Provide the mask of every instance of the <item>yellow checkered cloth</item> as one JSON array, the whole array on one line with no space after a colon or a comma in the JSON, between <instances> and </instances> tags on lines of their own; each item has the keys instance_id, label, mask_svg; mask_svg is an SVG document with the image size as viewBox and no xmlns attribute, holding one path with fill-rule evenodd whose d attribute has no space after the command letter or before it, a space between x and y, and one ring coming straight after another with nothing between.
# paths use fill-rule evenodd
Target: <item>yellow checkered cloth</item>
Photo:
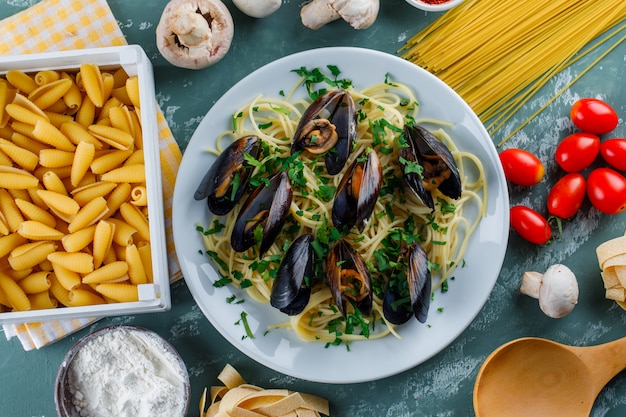
<instances>
[{"instance_id":1,"label":"yellow checkered cloth","mask_svg":"<svg viewBox=\"0 0 626 417\"><path fill-rule=\"evenodd\" d=\"M126 40L105 0L44 0L12 16L0 21L0 54L11 55L49 51L125 45ZM156 113L158 120L163 182L164 205L170 279L172 282L181 278L182 274L176 257L172 238L172 224L171 217L174 185L182 154L160 110ZM21 342L25 350L38 349L88 325L99 318L85 318L3 326L7 338L17 337Z\"/></svg>"}]
</instances>

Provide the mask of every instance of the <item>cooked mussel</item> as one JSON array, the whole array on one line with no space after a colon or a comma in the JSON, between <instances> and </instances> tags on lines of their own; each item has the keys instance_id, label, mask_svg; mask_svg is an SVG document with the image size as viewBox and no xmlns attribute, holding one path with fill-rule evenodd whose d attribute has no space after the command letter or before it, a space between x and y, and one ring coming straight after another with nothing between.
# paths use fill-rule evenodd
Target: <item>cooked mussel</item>
<instances>
[{"instance_id":1,"label":"cooked mussel","mask_svg":"<svg viewBox=\"0 0 626 417\"><path fill-rule=\"evenodd\" d=\"M332 211L332 218L334 226L338 229L351 229L356 223L359 233L363 231L372 214L377 201L382 181L382 169L379 158L373 149L368 148L358 156L346 171L336 190Z\"/></svg>"},{"instance_id":2,"label":"cooked mussel","mask_svg":"<svg viewBox=\"0 0 626 417\"><path fill-rule=\"evenodd\" d=\"M194 195L195 200L201 200L206 198L209 210L216 215L224 215L230 212L239 201L245 190L253 170L251 165L246 162L244 155L248 154L257 160L260 150L259 137L249 134L236 140L221 153L203 178Z\"/></svg>"},{"instance_id":3,"label":"cooked mussel","mask_svg":"<svg viewBox=\"0 0 626 417\"><path fill-rule=\"evenodd\" d=\"M313 277L313 269L315 258L314 251L312 245L313 236L310 234L303 234L294 240L287 251L278 269L273 284L270 299L270 304L282 312L288 315L296 315L302 312L309 300L311 292L311 281Z\"/></svg>"},{"instance_id":4,"label":"cooked mussel","mask_svg":"<svg viewBox=\"0 0 626 417\"><path fill-rule=\"evenodd\" d=\"M311 103L302 116L295 132L291 149L292 153L303 150L316 154L325 154L325 163L327 171L330 175L335 175L342 170L348 158L356 138L356 114L354 101L349 93L344 90L335 90L323 94Z\"/></svg>"},{"instance_id":5,"label":"cooked mussel","mask_svg":"<svg viewBox=\"0 0 626 417\"><path fill-rule=\"evenodd\" d=\"M235 251L244 252L255 244L255 235L260 227L260 246L259 251L261 256L269 249L280 232L289 213L293 192L288 175L284 172L279 172L270 178L268 184L262 184L253 190L243 204L236 220L231 237L231 246Z\"/></svg>"},{"instance_id":6,"label":"cooked mussel","mask_svg":"<svg viewBox=\"0 0 626 417\"><path fill-rule=\"evenodd\" d=\"M407 322L413 315L419 322L424 323L427 319L430 302L432 284L430 272L428 268L428 259L425 251L419 243L414 242L405 248L398 263L399 266L392 271L383 300L383 316L388 322L398 325Z\"/></svg>"},{"instance_id":7,"label":"cooked mussel","mask_svg":"<svg viewBox=\"0 0 626 417\"><path fill-rule=\"evenodd\" d=\"M405 126L403 135L407 146L399 149L398 153L403 169L403 176L407 184L427 207L434 209L434 202L431 192L437 189L443 194L453 199L458 199L462 193L461 180L458 168L448 147L432 133L419 125L414 124ZM421 165L421 169L415 169Z\"/></svg>"},{"instance_id":8,"label":"cooked mussel","mask_svg":"<svg viewBox=\"0 0 626 417\"><path fill-rule=\"evenodd\" d=\"M345 239L341 238L335 242L328 254L326 262L327 274L327 282L335 303L337 307L344 317L346 317L348 303L350 303L361 312L362 315L369 316L372 311L372 302L373 298L370 274L364 260Z\"/></svg>"}]
</instances>

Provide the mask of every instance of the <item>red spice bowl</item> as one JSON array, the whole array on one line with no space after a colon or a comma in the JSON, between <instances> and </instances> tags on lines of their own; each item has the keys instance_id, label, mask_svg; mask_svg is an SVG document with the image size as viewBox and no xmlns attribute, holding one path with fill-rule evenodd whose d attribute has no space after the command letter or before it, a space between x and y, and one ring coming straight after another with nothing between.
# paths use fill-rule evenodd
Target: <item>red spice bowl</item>
<instances>
[{"instance_id":1,"label":"red spice bowl","mask_svg":"<svg viewBox=\"0 0 626 417\"><path fill-rule=\"evenodd\" d=\"M439 12L448 10L462 3L464 0L405 0L410 4L415 7L422 10L432 12Z\"/></svg>"}]
</instances>

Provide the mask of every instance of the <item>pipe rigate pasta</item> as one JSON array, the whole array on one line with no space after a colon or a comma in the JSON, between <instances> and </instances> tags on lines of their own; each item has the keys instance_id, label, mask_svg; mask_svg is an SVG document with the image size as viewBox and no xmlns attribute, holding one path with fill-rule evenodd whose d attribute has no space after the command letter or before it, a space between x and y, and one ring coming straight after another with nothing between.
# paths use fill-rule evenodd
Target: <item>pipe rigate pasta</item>
<instances>
[{"instance_id":1,"label":"pipe rigate pasta","mask_svg":"<svg viewBox=\"0 0 626 417\"><path fill-rule=\"evenodd\" d=\"M87 128L83 126L75 121L68 121L61 124L59 129L73 144L77 145L81 142L87 142L93 144L96 150L101 150L103 146L102 142L98 141L92 134L88 132Z\"/></svg>"},{"instance_id":2,"label":"pipe rigate pasta","mask_svg":"<svg viewBox=\"0 0 626 417\"><path fill-rule=\"evenodd\" d=\"M8 82L15 88L23 93L28 94L37 88L38 86L33 77L30 76L22 71L18 70L9 70L5 76Z\"/></svg>"},{"instance_id":3,"label":"pipe rigate pasta","mask_svg":"<svg viewBox=\"0 0 626 417\"><path fill-rule=\"evenodd\" d=\"M142 164L134 164L130 165L125 165L102 174L101 178L103 181L107 181L119 183L123 182L132 183L143 183L146 181L145 172L145 166Z\"/></svg>"},{"instance_id":4,"label":"pipe rigate pasta","mask_svg":"<svg viewBox=\"0 0 626 417\"><path fill-rule=\"evenodd\" d=\"M93 242L95 233L96 225L93 225L64 235L61 241L63 248L68 252L76 252L80 251L84 249Z\"/></svg>"},{"instance_id":5,"label":"pipe rigate pasta","mask_svg":"<svg viewBox=\"0 0 626 417\"><path fill-rule=\"evenodd\" d=\"M51 291L43 291L43 292L32 294L28 294L28 297L31 304L31 310L53 309L58 307L58 301L54 298L51 297Z\"/></svg>"},{"instance_id":6,"label":"pipe rigate pasta","mask_svg":"<svg viewBox=\"0 0 626 417\"><path fill-rule=\"evenodd\" d=\"M42 149L39 153L39 163L42 167L51 168L58 168L71 166L74 156L74 152L51 148Z\"/></svg>"},{"instance_id":7,"label":"pipe rigate pasta","mask_svg":"<svg viewBox=\"0 0 626 417\"><path fill-rule=\"evenodd\" d=\"M68 79L60 79L42 85L30 93L28 97L36 106L43 110L48 109L60 100L62 101L63 97L70 89L72 85L72 81ZM65 102L62 103L63 109L65 108Z\"/></svg>"},{"instance_id":8,"label":"pipe rigate pasta","mask_svg":"<svg viewBox=\"0 0 626 417\"><path fill-rule=\"evenodd\" d=\"M58 129L48 121L40 119L36 121L33 133L34 138L41 142L52 146L58 149L68 151L74 151L76 146Z\"/></svg>"},{"instance_id":9,"label":"pipe rigate pasta","mask_svg":"<svg viewBox=\"0 0 626 417\"><path fill-rule=\"evenodd\" d=\"M101 220L96 224L94 232L92 252L94 260L94 267L99 268L104 261L107 254L110 251L114 236L115 228L114 224L105 220Z\"/></svg>"},{"instance_id":10,"label":"pipe rigate pasta","mask_svg":"<svg viewBox=\"0 0 626 417\"><path fill-rule=\"evenodd\" d=\"M148 281L144 266L143 267L141 256L135 244L130 245L126 246L125 253L125 258L128 265L128 273L131 283L136 285L143 284L147 283Z\"/></svg>"},{"instance_id":11,"label":"pipe rigate pasta","mask_svg":"<svg viewBox=\"0 0 626 417\"><path fill-rule=\"evenodd\" d=\"M52 209L58 212L69 215L74 215L79 212L80 207L77 202L68 196L58 192L46 190L38 190L37 193L48 206Z\"/></svg>"},{"instance_id":12,"label":"pipe rigate pasta","mask_svg":"<svg viewBox=\"0 0 626 417\"><path fill-rule=\"evenodd\" d=\"M54 272L54 276L58 282L65 290L70 291L78 287L82 284L81 276L76 272L68 269L56 263L52 263L52 267Z\"/></svg>"},{"instance_id":13,"label":"pipe rigate pasta","mask_svg":"<svg viewBox=\"0 0 626 417\"><path fill-rule=\"evenodd\" d=\"M28 239L36 241L48 241L61 240L65 234L54 228L37 221L31 220L27 220L21 223L17 231L20 235Z\"/></svg>"},{"instance_id":14,"label":"pipe rigate pasta","mask_svg":"<svg viewBox=\"0 0 626 417\"><path fill-rule=\"evenodd\" d=\"M103 197L109 194L112 190L116 188L116 184L114 183L102 181L98 181L75 189L71 192L73 198L80 206L84 206L86 204L90 201L98 197Z\"/></svg>"},{"instance_id":15,"label":"pipe rigate pasta","mask_svg":"<svg viewBox=\"0 0 626 417\"><path fill-rule=\"evenodd\" d=\"M130 100L135 108L140 108L140 99L138 79L137 77L129 77L126 82L126 89Z\"/></svg>"},{"instance_id":16,"label":"pipe rigate pasta","mask_svg":"<svg viewBox=\"0 0 626 417\"><path fill-rule=\"evenodd\" d=\"M9 143L0 143L0 149L14 162L24 169L28 171L33 171L36 167L39 162L39 156L32 152L19 146Z\"/></svg>"},{"instance_id":17,"label":"pipe rigate pasta","mask_svg":"<svg viewBox=\"0 0 626 417\"><path fill-rule=\"evenodd\" d=\"M137 285L121 283L102 283L95 286L96 291L100 293L104 296L119 302L131 302L139 300L138 289Z\"/></svg>"},{"instance_id":18,"label":"pipe rigate pasta","mask_svg":"<svg viewBox=\"0 0 626 417\"><path fill-rule=\"evenodd\" d=\"M127 274L128 270L128 264L124 261L117 261L104 265L99 268L87 274L82 277L82 283L87 284L101 283L115 280Z\"/></svg>"},{"instance_id":19,"label":"pipe rigate pasta","mask_svg":"<svg viewBox=\"0 0 626 417\"><path fill-rule=\"evenodd\" d=\"M135 140L133 136L126 132L112 126L97 124L93 124L88 127L89 132L99 140L117 149L124 150L131 149Z\"/></svg>"},{"instance_id":20,"label":"pipe rigate pasta","mask_svg":"<svg viewBox=\"0 0 626 417\"><path fill-rule=\"evenodd\" d=\"M32 268L36 266L47 259L48 255L54 252L59 247L56 243L48 241L40 241L38 242L33 242L25 243L13 249L10 253L7 259L12 269L16 270L20 270Z\"/></svg>"},{"instance_id":21,"label":"pipe rigate pasta","mask_svg":"<svg viewBox=\"0 0 626 417\"><path fill-rule=\"evenodd\" d=\"M47 255L47 259L53 264L57 264L71 271L88 274L94 270L93 263L93 256L84 252L75 252L71 253L65 252L53 252Z\"/></svg>"},{"instance_id":22,"label":"pipe rigate pasta","mask_svg":"<svg viewBox=\"0 0 626 417\"><path fill-rule=\"evenodd\" d=\"M0 187L7 189L26 189L36 187L39 182L37 178L31 175L26 175L18 173L10 172L0 172Z\"/></svg>"},{"instance_id":23,"label":"pipe rigate pasta","mask_svg":"<svg viewBox=\"0 0 626 417\"><path fill-rule=\"evenodd\" d=\"M74 78L66 72L62 72L61 78L65 79L69 79L71 81L71 85L67 92L62 98L70 114L76 113L81 106L82 102L82 94L76 83Z\"/></svg>"},{"instance_id":24,"label":"pipe rigate pasta","mask_svg":"<svg viewBox=\"0 0 626 417\"><path fill-rule=\"evenodd\" d=\"M30 301L25 293L13 279L4 273L0 272L0 289L4 294L12 308L16 311L27 311L31 309Z\"/></svg>"},{"instance_id":25,"label":"pipe rigate pasta","mask_svg":"<svg viewBox=\"0 0 626 417\"><path fill-rule=\"evenodd\" d=\"M97 174L103 174L116 168L121 166L133 153L131 150L114 150L96 157L93 161L90 166L91 171Z\"/></svg>"},{"instance_id":26,"label":"pipe rigate pasta","mask_svg":"<svg viewBox=\"0 0 626 417\"><path fill-rule=\"evenodd\" d=\"M5 110L10 117L18 121L25 123L29 125L33 125L39 120L48 121L48 119L42 111L41 114L32 111L27 108L13 102L5 106ZM18 93L15 97L21 97Z\"/></svg>"},{"instance_id":27,"label":"pipe rigate pasta","mask_svg":"<svg viewBox=\"0 0 626 417\"><path fill-rule=\"evenodd\" d=\"M77 288L69 291L68 298L69 306L84 306L102 304L107 303L104 299L91 291L79 288Z\"/></svg>"},{"instance_id":28,"label":"pipe rigate pasta","mask_svg":"<svg viewBox=\"0 0 626 417\"><path fill-rule=\"evenodd\" d=\"M17 198L14 200L16 205L24 217L24 218L37 221L51 227L56 227L56 220L54 216L47 211L27 200Z\"/></svg>"},{"instance_id":29,"label":"pipe rigate pasta","mask_svg":"<svg viewBox=\"0 0 626 417\"><path fill-rule=\"evenodd\" d=\"M49 290L51 283L48 277L51 273L47 271L38 271L28 275L24 278L17 281L18 284L26 294L34 294L42 292Z\"/></svg>"},{"instance_id":30,"label":"pipe rigate pasta","mask_svg":"<svg viewBox=\"0 0 626 417\"><path fill-rule=\"evenodd\" d=\"M111 218L107 220L112 223L115 227L113 237L113 241L119 245L124 247L134 243L133 238L134 234L137 233L137 229L125 222L115 218Z\"/></svg>"},{"instance_id":31,"label":"pipe rigate pasta","mask_svg":"<svg viewBox=\"0 0 626 417\"><path fill-rule=\"evenodd\" d=\"M81 84L87 95L96 107L103 107L105 100L104 83L102 77L101 72L98 66L94 64L82 64L80 67L80 71L78 75L79 79L79 84Z\"/></svg>"},{"instance_id":32,"label":"pipe rigate pasta","mask_svg":"<svg viewBox=\"0 0 626 417\"><path fill-rule=\"evenodd\" d=\"M95 147L92 143L84 142L79 142L76 148L71 166L71 183L73 186L77 186L88 171L95 155Z\"/></svg>"},{"instance_id":33,"label":"pipe rigate pasta","mask_svg":"<svg viewBox=\"0 0 626 417\"><path fill-rule=\"evenodd\" d=\"M18 228L21 223L24 219L21 213L14 200L10 194L6 189L0 189L0 213L2 213L5 223L8 227L11 232L15 232ZM1 173L0 176L1 179Z\"/></svg>"},{"instance_id":34,"label":"pipe rigate pasta","mask_svg":"<svg viewBox=\"0 0 626 417\"><path fill-rule=\"evenodd\" d=\"M68 226L68 230L72 233L91 225L93 225L105 215L109 211L106 200L102 197L98 197L89 202L78 211Z\"/></svg>"},{"instance_id":35,"label":"pipe rigate pasta","mask_svg":"<svg viewBox=\"0 0 626 417\"><path fill-rule=\"evenodd\" d=\"M150 241L150 237L149 226L148 220L139 209L135 206L129 203L123 203L120 207L120 213L123 219L131 226L136 229L140 238L145 241Z\"/></svg>"},{"instance_id":36,"label":"pipe rigate pasta","mask_svg":"<svg viewBox=\"0 0 626 417\"><path fill-rule=\"evenodd\" d=\"M6 256L14 249L19 246L26 243L28 241L23 237L15 232L2 236L0 236L0 257L4 258Z\"/></svg>"}]
</instances>

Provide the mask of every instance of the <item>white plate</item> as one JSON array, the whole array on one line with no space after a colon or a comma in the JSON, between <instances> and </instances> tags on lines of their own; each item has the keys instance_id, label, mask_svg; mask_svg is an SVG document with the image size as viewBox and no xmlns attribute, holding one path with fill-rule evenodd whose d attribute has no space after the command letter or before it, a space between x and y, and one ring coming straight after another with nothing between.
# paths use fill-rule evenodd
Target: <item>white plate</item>
<instances>
[{"instance_id":1,"label":"white plate","mask_svg":"<svg viewBox=\"0 0 626 417\"><path fill-rule=\"evenodd\" d=\"M174 241L186 282L195 300L212 325L234 346L256 361L279 372L305 380L330 383L352 383L373 380L393 375L411 368L427 360L453 342L471 322L485 303L499 275L508 241L509 219L509 203L506 183L494 145L478 118L460 97L436 77L407 61L385 53L366 49L346 47L332 47L307 51L284 57L257 70L239 82L217 101L197 128L187 147L179 170L174 193L173 218ZM231 116L242 105L261 93L265 96L277 97L280 91L286 91L297 82L298 76L290 71L304 66L310 69L335 64L342 72L341 77L351 79L356 88L363 88L383 80L388 72L390 79L412 85L420 104L420 116L431 117L456 123L453 127L446 128L461 149L475 153L483 163L488 181L488 212L473 235L466 256L467 265L457 270L446 294L437 294L431 306L427 326L413 320L401 327L402 340L391 336L378 340L352 343L348 352L345 346L326 348L323 343L305 343L288 330L274 330L264 335L267 326L285 321L286 316L267 305L261 305L251 300L238 304L228 304L226 300L236 290L232 288L216 288L211 284L218 278L216 273L206 257L199 253L203 246L195 227L197 220L208 226L210 217L205 201L195 201L192 194L212 162L205 149L214 142L217 133L231 127ZM256 338L245 338L244 326L235 324L240 320L242 310L248 313L247 319Z\"/></svg>"}]
</instances>

